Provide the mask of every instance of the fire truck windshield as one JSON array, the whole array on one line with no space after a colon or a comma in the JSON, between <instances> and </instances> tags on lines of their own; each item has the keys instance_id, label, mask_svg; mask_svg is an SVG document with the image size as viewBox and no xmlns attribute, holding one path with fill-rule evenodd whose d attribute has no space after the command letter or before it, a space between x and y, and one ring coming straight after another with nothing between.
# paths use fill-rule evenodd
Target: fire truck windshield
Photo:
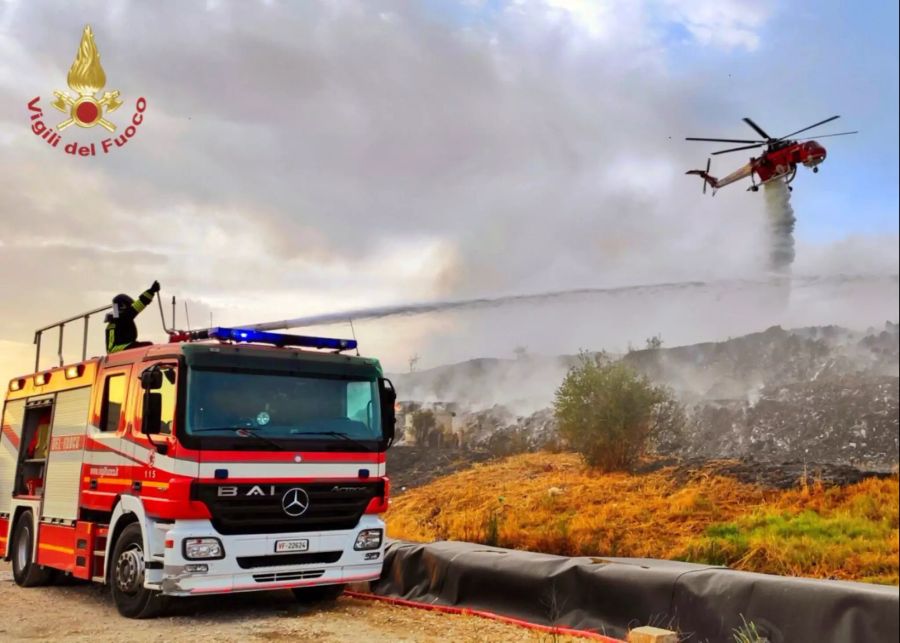
<instances>
[{"instance_id":1,"label":"fire truck windshield","mask_svg":"<svg viewBox=\"0 0 900 643\"><path fill-rule=\"evenodd\" d=\"M193 368L188 372L185 438L204 439L204 447L219 448L267 448L265 443L282 445L286 448L295 448L297 442L324 441L354 450L354 446L368 450L382 439L377 382L372 380L290 373L265 373ZM245 440L250 432L259 440Z\"/></svg>"}]
</instances>

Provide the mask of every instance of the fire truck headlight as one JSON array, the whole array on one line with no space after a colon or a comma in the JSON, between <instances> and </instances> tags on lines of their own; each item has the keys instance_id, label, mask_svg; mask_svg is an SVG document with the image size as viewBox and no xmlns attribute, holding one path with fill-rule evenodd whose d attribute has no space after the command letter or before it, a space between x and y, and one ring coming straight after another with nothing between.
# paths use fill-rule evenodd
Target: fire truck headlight
<instances>
[{"instance_id":1,"label":"fire truck headlight","mask_svg":"<svg viewBox=\"0 0 900 643\"><path fill-rule=\"evenodd\" d=\"M354 550L371 550L380 548L382 541L383 529L367 529L359 532L354 545Z\"/></svg>"},{"instance_id":2,"label":"fire truck headlight","mask_svg":"<svg viewBox=\"0 0 900 643\"><path fill-rule=\"evenodd\" d=\"M221 542L218 538L210 537L203 537L201 538L186 538L183 542L183 550L184 558L191 560L204 559L221 559L225 557L224 549Z\"/></svg>"}]
</instances>

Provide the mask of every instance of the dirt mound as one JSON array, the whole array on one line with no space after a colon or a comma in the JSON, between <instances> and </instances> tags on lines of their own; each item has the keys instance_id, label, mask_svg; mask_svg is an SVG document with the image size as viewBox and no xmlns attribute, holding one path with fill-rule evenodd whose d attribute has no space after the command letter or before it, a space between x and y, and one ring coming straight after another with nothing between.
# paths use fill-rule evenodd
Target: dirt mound
<instances>
[{"instance_id":1,"label":"dirt mound","mask_svg":"<svg viewBox=\"0 0 900 643\"><path fill-rule=\"evenodd\" d=\"M526 416L517 416L504 406L496 405L490 409L462 414L459 419L460 430L464 438L464 443L474 448L486 450L496 455L507 455L529 451L535 451L550 447L559 442L552 409L546 408Z\"/></svg>"},{"instance_id":2,"label":"dirt mound","mask_svg":"<svg viewBox=\"0 0 900 643\"><path fill-rule=\"evenodd\" d=\"M672 477L681 484L686 484L700 476L716 475L735 479L740 482L768 488L785 490L801 488L805 485L820 485L824 487L840 487L856 484L870 478L886 479L896 474L887 470L865 470L849 465L795 461L789 462L765 462L749 459L708 460L702 459L658 458L651 461L643 463L634 471L638 474L645 474L664 469L670 469Z\"/></svg>"},{"instance_id":3,"label":"dirt mound","mask_svg":"<svg viewBox=\"0 0 900 643\"><path fill-rule=\"evenodd\" d=\"M689 458L749 457L768 462L793 460L854 465L865 468L888 469L897 464L900 446L898 420L900 397L897 377L881 376L856 376L818 382L804 382L764 388L754 403L743 400L728 400L695 404L692 408L684 442L676 453Z\"/></svg>"},{"instance_id":4,"label":"dirt mound","mask_svg":"<svg viewBox=\"0 0 900 643\"><path fill-rule=\"evenodd\" d=\"M682 442L665 446L665 454L691 459L745 458L772 463L791 461L852 465L862 469L889 470L898 464L900 399L900 326L888 322L883 329L858 332L835 326L785 330L779 327L725 341L672 348L659 348L630 352L621 359L654 381L671 387L687 409L688 422ZM424 398L452 403L457 411L452 425L461 445L502 455L557 447L559 440L550 406L555 389L573 358L564 356L556 359L527 357L517 360L478 360L398 377L401 399ZM516 400L529 396L530 405L516 405ZM544 387L540 396L535 393L541 381Z\"/></svg>"},{"instance_id":5,"label":"dirt mound","mask_svg":"<svg viewBox=\"0 0 900 643\"><path fill-rule=\"evenodd\" d=\"M858 376L899 376L900 372L900 336L897 325L888 322L883 330L860 333L836 326L816 327L786 330L776 326L765 331L723 341L664 349L632 351L623 360L656 382L668 385L686 401L701 400L744 399L753 402L763 388L806 382L816 382Z\"/></svg>"},{"instance_id":6,"label":"dirt mound","mask_svg":"<svg viewBox=\"0 0 900 643\"><path fill-rule=\"evenodd\" d=\"M888 321L883 328L860 332L837 326L808 327L788 330L775 326L764 331L722 341L675 347L629 351L622 359L655 381L670 386L687 401L734 399L754 400L763 387L860 375L900 377L900 326ZM517 359L482 358L421 371L390 375L402 401L452 402L469 411L483 411L500 404L518 415L526 416L551 405L554 393L569 368L577 362L577 357L569 355L553 357L526 354Z\"/></svg>"}]
</instances>

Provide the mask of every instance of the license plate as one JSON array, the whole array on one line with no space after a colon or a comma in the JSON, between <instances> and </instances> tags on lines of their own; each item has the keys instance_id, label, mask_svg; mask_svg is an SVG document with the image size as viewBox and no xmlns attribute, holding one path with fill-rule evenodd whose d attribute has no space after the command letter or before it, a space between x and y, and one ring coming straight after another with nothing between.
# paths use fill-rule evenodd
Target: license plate
<instances>
[{"instance_id":1,"label":"license plate","mask_svg":"<svg viewBox=\"0 0 900 643\"><path fill-rule=\"evenodd\" d=\"M300 552L307 551L309 547L309 541L306 539L298 539L294 540L280 540L275 542L275 553L294 552Z\"/></svg>"}]
</instances>

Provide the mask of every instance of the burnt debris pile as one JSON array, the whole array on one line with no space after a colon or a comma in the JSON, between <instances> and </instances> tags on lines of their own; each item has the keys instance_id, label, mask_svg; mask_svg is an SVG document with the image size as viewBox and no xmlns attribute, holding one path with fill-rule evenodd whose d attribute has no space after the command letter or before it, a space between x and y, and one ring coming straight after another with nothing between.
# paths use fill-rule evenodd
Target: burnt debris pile
<instances>
[{"instance_id":1,"label":"burnt debris pile","mask_svg":"<svg viewBox=\"0 0 900 643\"><path fill-rule=\"evenodd\" d=\"M900 409L900 335L897 324L888 322L881 328L858 332L835 326L786 330L779 327L725 341L628 352L620 358L656 382L670 386L688 413L682 442L664 448L666 454L686 458L745 458L773 462L796 461L850 465L886 471L898 464L898 413ZM487 450L497 455L560 447L551 407L554 392L574 357L529 357L517 360L483 359L395 377L401 396L401 444L416 444L412 421L416 412L432 410L439 430L433 435L419 434L433 446Z\"/></svg>"}]
</instances>

